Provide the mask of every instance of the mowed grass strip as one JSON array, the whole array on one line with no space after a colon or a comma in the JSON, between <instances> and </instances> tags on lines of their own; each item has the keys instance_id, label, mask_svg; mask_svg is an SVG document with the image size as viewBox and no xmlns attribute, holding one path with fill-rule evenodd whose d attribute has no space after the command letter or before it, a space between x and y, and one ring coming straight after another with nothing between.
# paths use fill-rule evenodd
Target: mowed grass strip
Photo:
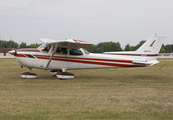
<instances>
[{"instance_id":1,"label":"mowed grass strip","mask_svg":"<svg viewBox=\"0 0 173 120\"><path fill-rule=\"evenodd\" d=\"M64 80L60 80L57 78L50 75L49 71L34 69L31 71L37 74L37 79L21 79L20 74L27 71L27 67L22 69L15 59L0 59L0 119L6 120L25 119L31 120L64 119L121 119L152 120L169 120L173 119L173 59L157 59L161 62L153 67L137 68L104 69L73 70L68 72L72 72L76 75L74 79Z\"/></svg>"}]
</instances>

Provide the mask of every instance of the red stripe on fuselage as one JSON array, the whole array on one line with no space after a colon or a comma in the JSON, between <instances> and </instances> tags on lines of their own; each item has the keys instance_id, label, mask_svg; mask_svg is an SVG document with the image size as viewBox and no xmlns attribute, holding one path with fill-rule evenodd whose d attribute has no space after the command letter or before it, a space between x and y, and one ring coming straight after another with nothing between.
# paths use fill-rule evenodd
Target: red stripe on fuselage
<instances>
[{"instance_id":1,"label":"red stripe on fuselage","mask_svg":"<svg viewBox=\"0 0 173 120\"><path fill-rule=\"evenodd\" d=\"M38 58L39 59L50 59L50 56L46 55L32 55Z\"/></svg>"},{"instance_id":2,"label":"red stripe on fuselage","mask_svg":"<svg viewBox=\"0 0 173 120\"><path fill-rule=\"evenodd\" d=\"M25 58L27 57L23 54L17 54L16 57L25 57Z\"/></svg>"},{"instance_id":3,"label":"red stripe on fuselage","mask_svg":"<svg viewBox=\"0 0 173 120\"><path fill-rule=\"evenodd\" d=\"M59 56L55 56L51 59L57 61L69 62L82 63L87 64L102 65L108 66L119 67L141 67L140 65L126 64L118 64L121 63L132 63L132 61L128 60L119 60L103 59L87 58L70 57L63 57ZM50 56L46 55L32 55L34 56L38 59L44 59L49 60L50 58ZM25 57L25 58L27 57L22 54L18 54L17 57ZM107 62L120 62L118 63L105 63ZM89 60L91 61L86 61Z\"/></svg>"},{"instance_id":4,"label":"red stripe on fuselage","mask_svg":"<svg viewBox=\"0 0 173 120\"><path fill-rule=\"evenodd\" d=\"M52 60L64 61L68 62L72 62L81 63L88 64L101 65L109 66L120 67L142 67L138 65L121 64L115 63L110 63L100 62L90 61L76 60L70 59L66 58L68 59L53 58Z\"/></svg>"},{"instance_id":5,"label":"red stripe on fuselage","mask_svg":"<svg viewBox=\"0 0 173 120\"><path fill-rule=\"evenodd\" d=\"M114 53L104 53L102 54L114 55L118 55L131 56L141 56L146 57L147 56L154 57L159 55L157 54L128 54Z\"/></svg>"},{"instance_id":6,"label":"red stripe on fuselage","mask_svg":"<svg viewBox=\"0 0 173 120\"><path fill-rule=\"evenodd\" d=\"M71 57L67 57L55 56L51 59L53 60L60 61L69 62L82 63L89 64L102 65L111 66L126 67L142 67L138 65L135 65L123 64L113 63L105 63L108 62L112 62L127 63L132 63L132 61L128 60L119 60L103 59L87 58ZM50 57L51 56L39 55L33 55L35 56L39 59L49 59ZM86 61L86 60L90 60L91 61Z\"/></svg>"},{"instance_id":7,"label":"red stripe on fuselage","mask_svg":"<svg viewBox=\"0 0 173 120\"><path fill-rule=\"evenodd\" d=\"M72 57L64 57L58 56L54 56L52 60L59 59L57 60L62 59L67 59L67 58L71 59L84 60L89 60L100 61L111 62L115 62L128 63L132 63L132 61L130 60L118 60L106 59L102 59L90 58L86 58ZM43 55L33 55L36 57L42 59L49 59L50 57L51 56Z\"/></svg>"},{"instance_id":8,"label":"red stripe on fuselage","mask_svg":"<svg viewBox=\"0 0 173 120\"><path fill-rule=\"evenodd\" d=\"M132 63L132 61L128 60L117 60L107 59L103 59L89 58L80 58L74 57L70 57L70 59L74 59L87 60L92 60L99 61L112 62L117 62L128 63Z\"/></svg>"}]
</instances>

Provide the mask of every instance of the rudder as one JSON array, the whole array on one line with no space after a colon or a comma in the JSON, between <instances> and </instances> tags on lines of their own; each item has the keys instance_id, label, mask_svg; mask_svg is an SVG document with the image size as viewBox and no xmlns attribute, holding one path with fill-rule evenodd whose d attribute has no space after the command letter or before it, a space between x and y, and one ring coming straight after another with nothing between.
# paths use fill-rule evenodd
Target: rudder
<instances>
[{"instance_id":1,"label":"rudder","mask_svg":"<svg viewBox=\"0 0 173 120\"><path fill-rule=\"evenodd\" d=\"M142 54L159 54L160 49L165 38L165 36L160 36L156 34L155 34L151 36L140 48L135 51L135 53Z\"/></svg>"}]
</instances>

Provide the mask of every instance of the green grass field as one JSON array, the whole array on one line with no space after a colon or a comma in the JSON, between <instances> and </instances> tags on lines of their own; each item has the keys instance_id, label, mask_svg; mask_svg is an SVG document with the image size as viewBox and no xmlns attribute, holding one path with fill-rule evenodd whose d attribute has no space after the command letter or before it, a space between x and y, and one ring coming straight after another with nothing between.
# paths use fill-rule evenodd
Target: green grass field
<instances>
[{"instance_id":1,"label":"green grass field","mask_svg":"<svg viewBox=\"0 0 173 120\"><path fill-rule=\"evenodd\" d=\"M76 119L74 120L83 119L114 119L119 120L123 119L132 120L173 120L173 59L157 59L161 62L153 67L137 68L104 69L75 70L69 72L75 73L75 78L67 80L60 80L57 78L50 75L49 71L34 69L31 71L37 74L37 79L21 79L20 74L27 71L27 67L22 69L15 59L0 59L0 119L5 120L17 120L21 119L28 120L43 120Z\"/></svg>"}]
</instances>

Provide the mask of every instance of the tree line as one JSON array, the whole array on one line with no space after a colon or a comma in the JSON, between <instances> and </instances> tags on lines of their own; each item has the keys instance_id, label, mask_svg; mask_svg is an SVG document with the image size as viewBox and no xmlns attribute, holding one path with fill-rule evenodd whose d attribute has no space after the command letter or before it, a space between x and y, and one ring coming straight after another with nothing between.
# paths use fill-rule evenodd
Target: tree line
<instances>
[{"instance_id":1,"label":"tree line","mask_svg":"<svg viewBox=\"0 0 173 120\"><path fill-rule=\"evenodd\" d=\"M113 41L109 42L102 42L97 45L93 45L93 44L88 47L89 48L84 48L88 51L94 53L99 53L108 52L123 51L134 51L136 50L146 42L146 40L144 40L140 41L136 46L130 46L130 44L127 44L124 49L122 49L120 43L118 42L111 42ZM173 52L173 44L167 45L165 45L163 44L160 50L160 53L169 53Z\"/></svg>"},{"instance_id":2,"label":"tree line","mask_svg":"<svg viewBox=\"0 0 173 120\"><path fill-rule=\"evenodd\" d=\"M130 44L127 44L124 49L122 49L121 44L118 42L102 42L96 45L92 44L89 47L85 48L87 51L94 53L112 52L119 51L134 51L138 49L141 45L145 43L146 40L144 40L140 41L136 46L130 46ZM37 43L28 45L24 42L23 42L19 44L11 40L7 41L4 41L0 40L0 48L36 48L41 45ZM161 48L160 53L169 53L173 52L173 44L164 45L164 43Z\"/></svg>"},{"instance_id":3,"label":"tree line","mask_svg":"<svg viewBox=\"0 0 173 120\"><path fill-rule=\"evenodd\" d=\"M0 40L0 48L36 48L42 44L38 44L38 43L28 45L24 42L23 42L20 44L18 44L18 43L11 40L7 41L4 41Z\"/></svg>"}]
</instances>

